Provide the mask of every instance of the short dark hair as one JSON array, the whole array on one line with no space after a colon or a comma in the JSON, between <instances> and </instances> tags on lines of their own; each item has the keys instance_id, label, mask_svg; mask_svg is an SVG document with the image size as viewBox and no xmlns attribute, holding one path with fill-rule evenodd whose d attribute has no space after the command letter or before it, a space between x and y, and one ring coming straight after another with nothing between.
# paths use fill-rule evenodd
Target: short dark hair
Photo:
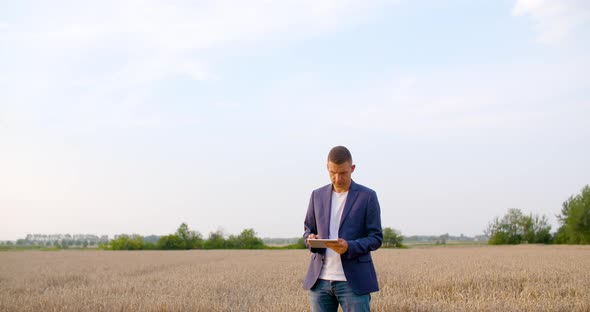
<instances>
[{"instance_id":1,"label":"short dark hair","mask_svg":"<svg viewBox=\"0 0 590 312\"><path fill-rule=\"evenodd\" d=\"M331 162L338 165L348 162L352 163L352 156L350 152L346 147L342 146L337 146L333 148L329 151L328 158L328 162Z\"/></svg>"}]
</instances>

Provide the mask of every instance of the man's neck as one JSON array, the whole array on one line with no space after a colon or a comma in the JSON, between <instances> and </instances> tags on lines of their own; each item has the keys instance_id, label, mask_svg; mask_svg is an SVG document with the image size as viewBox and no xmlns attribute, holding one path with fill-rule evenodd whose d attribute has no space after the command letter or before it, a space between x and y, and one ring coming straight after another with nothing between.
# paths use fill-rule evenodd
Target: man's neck
<instances>
[{"instance_id":1,"label":"man's neck","mask_svg":"<svg viewBox=\"0 0 590 312\"><path fill-rule=\"evenodd\" d=\"M349 191L350 187L350 184L348 187L344 188L335 188L337 187L333 186L333 192L338 193L344 193Z\"/></svg>"}]
</instances>

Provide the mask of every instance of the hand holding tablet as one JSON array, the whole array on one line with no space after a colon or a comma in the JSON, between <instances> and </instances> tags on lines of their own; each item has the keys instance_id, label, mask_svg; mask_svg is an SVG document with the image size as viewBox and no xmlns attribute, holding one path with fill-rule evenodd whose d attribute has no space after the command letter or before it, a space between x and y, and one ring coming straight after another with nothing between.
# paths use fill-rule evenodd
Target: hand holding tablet
<instances>
[{"instance_id":1,"label":"hand holding tablet","mask_svg":"<svg viewBox=\"0 0 590 312\"><path fill-rule=\"evenodd\" d=\"M315 248L327 248L326 243L330 242L335 243L339 242L338 241L338 239L316 239L308 238L307 241L310 247Z\"/></svg>"}]
</instances>

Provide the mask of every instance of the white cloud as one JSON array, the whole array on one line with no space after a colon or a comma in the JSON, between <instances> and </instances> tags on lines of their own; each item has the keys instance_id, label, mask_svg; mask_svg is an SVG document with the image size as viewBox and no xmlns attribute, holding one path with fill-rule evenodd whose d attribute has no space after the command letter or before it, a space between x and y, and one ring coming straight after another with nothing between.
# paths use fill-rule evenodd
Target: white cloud
<instances>
[{"instance_id":1,"label":"white cloud","mask_svg":"<svg viewBox=\"0 0 590 312\"><path fill-rule=\"evenodd\" d=\"M217 108L218 107L224 109L228 109L235 110L240 109L242 105L240 102L234 101L231 101L227 102L219 102L215 104Z\"/></svg>"},{"instance_id":2,"label":"white cloud","mask_svg":"<svg viewBox=\"0 0 590 312\"><path fill-rule=\"evenodd\" d=\"M10 77L9 90L0 94L0 104L15 106L9 99L18 98L21 105L15 111L36 110L50 99L56 99L75 92L77 111L100 111L103 116L82 113L83 119L87 117L98 123L97 119L110 119L114 123L134 119L119 115L121 107L134 106L150 95L144 90L152 83L176 76L185 76L196 81L220 80L224 78L206 56L227 49L233 49L247 43L299 40L317 36L365 18L369 9L380 2L348 1L270 1L261 0L248 2L236 1L179 2L163 1L105 1L93 3L36 3L27 7L28 15L0 24L0 41L8 57L0 61L4 77ZM58 100L54 105L64 105L64 101Z\"/></svg>"},{"instance_id":3,"label":"white cloud","mask_svg":"<svg viewBox=\"0 0 590 312\"><path fill-rule=\"evenodd\" d=\"M54 3L37 5L30 18L10 25L2 24L0 28L0 39L22 49L35 49L39 53L37 62L58 68L83 54L93 54L97 62L109 61L110 57L127 60L115 74L115 77L127 72L124 79L132 84L155 80L168 75L183 72L196 80L219 79L218 75L207 69L208 65L205 59L196 57L193 52L239 42L272 39L290 40L314 36L354 21L366 7L372 7L363 1L261 1L244 2L228 1L215 1L202 3L184 2L105 1L91 5L87 3L60 5Z\"/></svg>"},{"instance_id":4,"label":"white cloud","mask_svg":"<svg viewBox=\"0 0 590 312\"><path fill-rule=\"evenodd\" d=\"M397 78L388 85L367 92L367 102L372 103L355 121L355 127L408 134L429 135L446 135L450 134L473 135L489 131L508 133L523 129L542 129L551 124L555 130L568 127L568 120L564 119L563 114L572 110L581 111L582 107L576 103L574 98L566 97L571 91L586 88L587 84L583 77L587 64L579 63L570 64L565 63L557 65L538 64L514 66L486 66L472 67L437 73L417 73L410 76ZM547 105L556 98L563 98L561 106Z\"/></svg>"},{"instance_id":5,"label":"white cloud","mask_svg":"<svg viewBox=\"0 0 590 312\"><path fill-rule=\"evenodd\" d=\"M0 95L4 123L11 121L11 127L34 129L40 126L39 119L46 120L55 112L66 109L77 117L67 121L77 128L93 128L106 125L120 127L147 127L167 122L165 117L155 118L138 107L149 101L151 86L166 79L181 76L187 77L197 82L224 79L206 55L215 55L217 51L239 48L243 43L249 43L298 40L317 36L366 17L363 12L377 4L360 1L261 1L236 1L178 2L164 1L105 1L93 3L60 2L26 4L27 15L8 19L0 24L0 43L6 56L0 61L2 86L6 88ZM30 115L30 122L19 125L18 121ZM52 106L51 111L42 108Z\"/></svg>"},{"instance_id":6,"label":"white cloud","mask_svg":"<svg viewBox=\"0 0 590 312\"><path fill-rule=\"evenodd\" d=\"M543 43L557 43L575 36L576 31L581 27L590 23L590 1L584 0L517 0L515 5L511 13L516 16L523 16L528 15L533 20L536 29L539 33L537 40Z\"/></svg>"},{"instance_id":7,"label":"white cloud","mask_svg":"<svg viewBox=\"0 0 590 312\"><path fill-rule=\"evenodd\" d=\"M214 80L218 80L219 78L218 76L210 72L203 63L195 60L185 60L184 64L178 64L177 71L181 73L189 75L193 80L199 81Z\"/></svg>"},{"instance_id":8,"label":"white cloud","mask_svg":"<svg viewBox=\"0 0 590 312\"><path fill-rule=\"evenodd\" d=\"M404 74L394 71L390 79L370 81L361 86L344 89L336 87L310 73L292 78L274 85L265 102L273 103L273 115L281 117L282 121L299 125L302 121L307 125L299 130L311 136L327 128L356 130L382 134L386 133L404 136L438 137L443 136L476 136L484 134L493 134L501 137L524 131L546 131L550 124L555 134L566 132L573 119L583 121L584 109L573 94L588 88L584 75L590 65L585 62L572 61L560 64L474 65L435 71L415 71ZM560 105L553 105L557 98Z\"/></svg>"}]
</instances>

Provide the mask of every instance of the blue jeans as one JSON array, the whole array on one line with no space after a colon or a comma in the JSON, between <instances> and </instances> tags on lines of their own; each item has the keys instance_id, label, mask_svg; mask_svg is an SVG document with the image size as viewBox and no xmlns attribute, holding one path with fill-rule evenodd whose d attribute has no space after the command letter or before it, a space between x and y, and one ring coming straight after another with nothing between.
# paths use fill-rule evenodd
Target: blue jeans
<instances>
[{"instance_id":1,"label":"blue jeans","mask_svg":"<svg viewBox=\"0 0 590 312\"><path fill-rule=\"evenodd\" d=\"M347 281L330 281L319 279L311 289L309 297L312 312L336 312L340 303L344 312L366 312L370 311L370 294L358 295L354 293L349 285Z\"/></svg>"}]
</instances>

